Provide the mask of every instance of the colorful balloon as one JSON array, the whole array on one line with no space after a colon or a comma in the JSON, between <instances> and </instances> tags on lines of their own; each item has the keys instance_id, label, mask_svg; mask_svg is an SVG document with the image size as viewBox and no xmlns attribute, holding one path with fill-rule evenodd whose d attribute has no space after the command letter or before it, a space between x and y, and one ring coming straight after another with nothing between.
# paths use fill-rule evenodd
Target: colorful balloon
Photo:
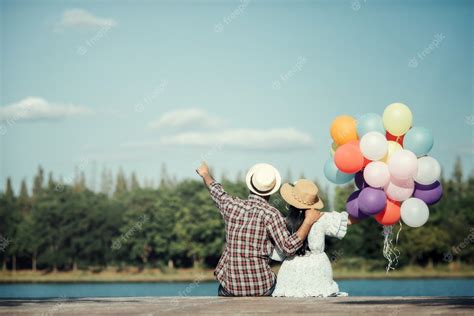
<instances>
[{"instance_id":1,"label":"colorful balloon","mask_svg":"<svg viewBox=\"0 0 474 316\"><path fill-rule=\"evenodd\" d=\"M396 142L402 146L403 146L404 138L405 135L399 136L395 136L391 134L388 132L386 132L386 138L388 141L392 141Z\"/></svg>"},{"instance_id":2,"label":"colorful balloon","mask_svg":"<svg viewBox=\"0 0 474 316\"><path fill-rule=\"evenodd\" d=\"M355 173L363 168L365 161L363 156L358 145L354 143L350 143L339 146L335 153L334 160L336 165L339 170L345 173Z\"/></svg>"},{"instance_id":3,"label":"colorful balloon","mask_svg":"<svg viewBox=\"0 0 474 316\"><path fill-rule=\"evenodd\" d=\"M347 200L346 205L346 209L349 214L353 217L357 219L363 219L368 217L369 216L365 214L360 211L358 204L358 198L361 191L356 191L351 194Z\"/></svg>"},{"instance_id":4,"label":"colorful balloon","mask_svg":"<svg viewBox=\"0 0 474 316\"><path fill-rule=\"evenodd\" d=\"M425 202L420 199L416 198L410 198L402 203L400 213L401 211L401 218L405 224L409 226L414 228L422 226L426 223L429 217L429 211L428 207Z\"/></svg>"},{"instance_id":5,"label":"colorful balloon","mask_svg":"<svg viewBox=\"0 0 474 316\"><path fill-rule=\"evenodd\" d=\"M331 145L330 150L331 155L333 158L338 147L338 145L337 144L333 142Z\"/></svg>"},{"instance_id":6,"label":"colorful balloon","mask_svg":"<svg viewBox=\"0 0 474 316\"><path fill-rule=\"evenodd\" d=\"M434 143L433 137L431 131L423 127L414 127L408 131L405 136L404 141L404 148L413 152L416 156L420 157L428 154L432 148Z\"/></svg>"},{"instance_id":7,"label":"colorful balloon","mask_svg":"<svg viewBox=\"0 0 474 316\"><path fill-rule=\"evenodd\" d=\"M399 150L392 155L388 162L388 166L392 176L399 179L409 179L413 178L416 174L418 166L418 161L416 155L410 151L406 150Z\"/></svg>"},{"instance_id":8,"label":"colorful balloon","mask_svg":"<svg viewBox=\"0 0 474 316\"><path fill-rule=\"evenodd\" d=\"M380 133L376 132L369 132L362 137L360 141L360 147L361 151L365 158L372 160L379 160L383 158L387 154L388 148L388 144L386 139L384 135Z\"/></svg>"},{"instance_id":9,"label":"colorful balloon","mask_svg":"<svg viewBox=\"0 0 474 316\"><path fill-rule=\"evenodd\" d=\"M361 211L365 214L370 215L374 215L380 212L385 208L387 199L385 194L383 190L369 187L363 189L359 195L358 200L358 205Z\"/></svg>"},{"instance_id":10,"label":"colorful balloon","mask_svg":"<svg viewBox=\"0 0 474 316\"><path fill-rule=\"evenodd\" d=\"M360 138L361 138L366 134L370 132L376 132L380 133L384 135L385 134L385 130L383 124L381 116L377 114L373 113L369 113L362 115L357 121L357 133L359 137Z\"/></svg>"},{"instance_id":11,"label":"colorful balloon","mask_svg":"<svg viewBox=\"0 0 474 316\"><path fill-rule=\"evenodd\" d=\"M350 174L344 173L339 170L335 164L333 159L329 158L326 162L324 168L324 173L327 179L333 183L336 184L344 184L350 181L354 178L354 174Z\"/></svg>"},{"instance_id":12,"label":"colorful balloon","mask_svg":"<svg viewBox=\"0 0 474 316\"><path fill-rule=\"evenodd\" d=\"M355 174L355 178L354 178L357 188L361 190L362 189L368 186L370 186L365 182L364 177L363 171L360 171Z\"/></svg>"},{"instance_id":13,"label":"colorful balloon","mask_svg":"<svg viewBox=\"0 0 474 316\"><path fill-rule=\"evenodd\" d=\"M388 161L394 153L398 151L403 149L403 147L398 143L394 141L388 141L388 149L387 153L383 159L380 160L383 162L388 163Z\"/></svg>"},{"instance_id":14,"label":"colorful balloon","mask_svg":"<svg viewBox=\"0 0 474 316\"><path fill-rule=\"evenodd\" d=\"M344 116L339 116L333 121L331 125L330 132L332 138L337 145L342 145L347 143L352 140L358 140L357 134L356 121L352 116L342 115Z\"/></svg>"},{"instance_id":15,"label":"colorful balloon","mask_svg":"<svg viewBox=\"0 0 474 316\"><path fill-rule=\"evenodd\" d=\"M392 177L389 183L385 186L384 190L388 198L397 201L402 201L406 200L411 197L414 191L415 184L413 180L411 179L402 180Z\"/></svg>"},{"instance_id":16,"label":"colorful balloon","mask_svg":"<svg viewBox=\"0 0 474 316\"><path fill-rule=\"evenodd\" d=\"M369 186L377 188L381 188L388 184L390 180L390 173L387 164L379 161L375 161L370 163L365 167L364 172L364 179Z\"/></svg>"},{"instance_id":17,"label":"colorful balloon","mask_svg":"<svg viewBox=\"0 0 474 316\"><path fill-rule=\"evenodd\" d=\"M401 216L400 211L400 202L394 201L387 199L387 204L384 210L375 216L375 219L381 224L385 226L388 226L393 225L399 221Z\"/></svg>"},{"instance_id":18,"label":"colorful balloon","mask_svg":"<svg viewBox=\"0 0 474 316\"><path fill-rule=\"evenodd\" d=\"M418 159L418 167L417 172L414 177L415 181L423 185L428 185L433 183L439 179L441 174L441 167L437 160L432 157L426 156Z\"/></svg>"},{"instance_id":19,"label":"colorful balloon","mask_svg":"<svg viewBox=\"0 0 474 316\"><path fill-rule=\"evenodd\" d=\"M409 130L412 125L412 121L413 119L411 111L407 106L401 103L393 103L386 107L383 114L383 120L384 128L391 134L395 136L400 136L405 134Z\"/></svg>"},{"instance_id":20,"label":"colorful balloon","mask_svg":"<svg viewBox=\"0 0 474 316\"><path fill-rule=\"evenodd\" d=\"M434 183L429 185L424 185L417 183L415 183L415 189L413 195L413 197L418 198L425 202L428 205L432 205L436 203L440 200L443 195L443 189L441 184L438 180Z\"/></svg>"}]
</instances>

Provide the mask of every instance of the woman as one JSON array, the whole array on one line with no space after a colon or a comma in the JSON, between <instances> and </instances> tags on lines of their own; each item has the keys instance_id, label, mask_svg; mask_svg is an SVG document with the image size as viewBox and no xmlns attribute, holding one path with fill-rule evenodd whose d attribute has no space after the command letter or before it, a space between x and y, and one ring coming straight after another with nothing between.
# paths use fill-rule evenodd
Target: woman
<instances>
[{"instance_id":1,"label":"woman","mask_svg":"<svg viewBox=\"0 0 474 316\"><path fill-rule=\"evenodd\" d=\"M295 257L285 258L279 249L275 249L272 256L273 260L283 261L278 274L276 287L273 296L297 297L316 297L339 296L347 296L347 293L339 292L339 286L334 282L331 264L324 250L325 236L335 237L341 239L346 235L347 225L352 224L347 212L326 212L312 227L310 232L302 247L297 251ZM288 229L291 233L297 230L303 221L305 209L320 209L324 207L323 202L319 199L317 186L309 180L301 179L293 186L287 183L283 185L280 191L283 198L289 205L289 213L286 220Z\"/></svg>"}]
</instances>

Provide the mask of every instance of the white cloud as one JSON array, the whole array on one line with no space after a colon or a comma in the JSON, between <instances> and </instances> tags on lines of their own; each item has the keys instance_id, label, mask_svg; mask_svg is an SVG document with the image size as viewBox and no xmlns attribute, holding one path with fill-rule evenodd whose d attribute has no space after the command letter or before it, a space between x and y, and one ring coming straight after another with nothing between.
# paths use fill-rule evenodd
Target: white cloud
<instances>
[{"instance_id":1,"label":"white cloud","mask_svg":"<svg viewBox=\"0 0 474 316\"><path fill-rule=\"evenodd\" d=\"M146 148L164 146L183 146L206 147L220 146L229 148L245 150L290 150L311 148L314 144L312 137L307 134L292 128L282 128L278 129L270 129L266 130L256 129L230 129L211 132L188 132L175 134L161 137L159 141L145 142L131 142L123 144L123 147L130 148Z\"/></svg>"},{"instance_id":2,"label":"white cloud","mask_svg":"<svg viewBox=\"0 0 474 316\"><path fill-rule=\"evenodd\" d=\"M20 101L6 106L0 107L0 121L36 120L51 119L57 119L67 117L78 116L93 113L90 109L80 106L72 104L65 104L51 103L39 97L28 97Z\"/></svg>"},{"instance_id":3,"label":"white cloud","mask_svg":"<svg viewBox=\"0 0 474 316\"><path fill-rule=\"evenodd\" d=\"M158 129L171 128L180 129L187 128L185 129L206 128L215 128L219 127L223 125L223 120L215 116L208 114L202 110L194 108L184 109L165 113L161 117L149 124L149 127L153 129Z\"/></svg>"},{"instance_id":4,"label":"white cloud","mask_svg":"<svg viewBox=\"0 0 474 316\"><path fill-rule=\"evenodd\" d=\"M105 28L105 27L109 28L113 27L117 25L117 23L114 19L98 17L85 10L81 9L71 9L65 11L62 16L57 29L61 30L67 28L93 28L91 29Z\"/></svg>"}]
</instances>

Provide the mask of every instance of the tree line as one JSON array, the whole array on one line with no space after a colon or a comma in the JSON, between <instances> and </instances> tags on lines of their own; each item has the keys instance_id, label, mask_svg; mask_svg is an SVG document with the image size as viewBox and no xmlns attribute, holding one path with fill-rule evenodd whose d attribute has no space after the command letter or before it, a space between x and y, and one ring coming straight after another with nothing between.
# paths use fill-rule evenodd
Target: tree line
<instances>
[{"instance_id":1,"label":"tree line","mask_svg":"<svg viewBox=\"0 0 474 316\"><path fill-rule=\"evenodd\" d=\"M135 174L127 178L123 171L119 171L114 181L111 172L102 172L101 192L95 192L87 188L83 172L70 185L55 179L51 172L47 177L40 166L32 182L32 190L28 190L26 182L22 180L20 190L16 195L9 177L4 189L0 194L0 254L3 270L31 269L51 270L100 269L109 266L124 267L128 266L151 267L214 267L220 257L225 240L224 223L206 188L197 180L176 181L163 170L161 182L157 188L147 185L141 186ZM474 236L474 173L464 176L459 158L452 176L441 180L444 190L444 197L438 204L430 207L430 219L426 225L415 229L403 226L398 244L401 253L399 266L414 264L419 265L442 264L454 261L474 264L474 252L470 245ZM356 268L361 260L372 260L382 266L384 262L382 255L382 226L371 218L350 227L347 236L342 240L328 239L326 250L328 254L334 253L343 258L347 264ZM351 184L336 187L333 201L328 201L327 192L322 192L322 199L327 202L324 210L334 209L340 211L345 209L345 201L355 187ZM222 183L230 194L244 198L248 197L248 190L242 178L233 181L223 178ZM285 203L277 193L270 202L286 215Z\"/></svg>"}]
</instances>

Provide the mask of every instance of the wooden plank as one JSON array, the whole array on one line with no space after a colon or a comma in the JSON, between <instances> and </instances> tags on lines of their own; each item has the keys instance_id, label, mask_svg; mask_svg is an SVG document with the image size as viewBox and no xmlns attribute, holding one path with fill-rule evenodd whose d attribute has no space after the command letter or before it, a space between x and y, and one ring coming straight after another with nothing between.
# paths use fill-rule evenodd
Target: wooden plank
<instances>
[{"instance_id":1,"label":"wooden plank","mask_svg":"<svg viewBox=\"0 0 474 316\"><path fill-rule=\"evenodd\" d=\"M0 315L107 315L127 315L131 314L154 315L224 315L234 314L245 315L279 314L288 315L297 314L302 315L327 314L376 315L394 316L399 315L474 315L474 297L354 297L332 298L230 298L208 297L129 297L125 298L93 298L42 300L0 300Z\"/></svg>"}]
</instances>

